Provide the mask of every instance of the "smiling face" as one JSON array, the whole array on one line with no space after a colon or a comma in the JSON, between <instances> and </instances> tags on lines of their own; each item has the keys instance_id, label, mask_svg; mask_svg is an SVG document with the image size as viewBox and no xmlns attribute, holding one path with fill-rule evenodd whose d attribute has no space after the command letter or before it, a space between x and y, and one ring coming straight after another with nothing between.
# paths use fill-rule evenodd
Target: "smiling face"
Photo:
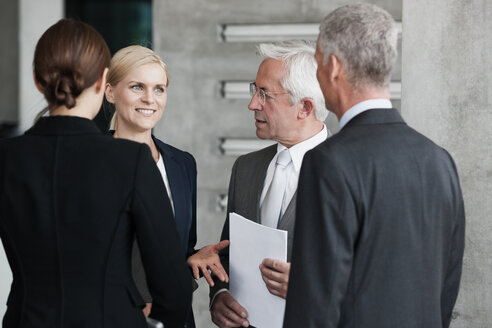
<instances>
[{"instance_id":1,"label":"smiling face","mask_svg":"<svg viewBox=\"0 0 492 328\"><path fill-rule=\"evenodd\" d=\"M125 78L120 81L116 86L107 85L106 93L106 97L109 102L114 104L117 112L117 129L135 133L150 132L160 119L167 101L167 96L166 85L167 77L163 68L157 63L149 63L137 67L130 71Z\"/></svg>"},{"instance_id":2,"label":"smiling face","mask_svg":"<svg viewBox=\"0 0 492 328\"><path fill-rule=\"evenodd\" d=\"M256 131L257 136L262 139L271 139L284 144L288 144L292 137L293 132L296 131L298 109L296 105L292 105L286 90L282 87L281 82L285 74L285 67L281 61L269 58L264 60L259 67L255 82L258 89L262 89L266 92L265 103L261 103L258 91L252 98L248 106L248 108L254 112Z\"/></svg>"}]
</instances>

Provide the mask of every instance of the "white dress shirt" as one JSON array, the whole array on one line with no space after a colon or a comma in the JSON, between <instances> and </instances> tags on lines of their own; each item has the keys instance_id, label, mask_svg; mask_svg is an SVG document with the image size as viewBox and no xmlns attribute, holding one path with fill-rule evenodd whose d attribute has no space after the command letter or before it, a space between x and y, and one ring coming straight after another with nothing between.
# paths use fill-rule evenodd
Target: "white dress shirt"
<instances>
[{"instance_id":1,"label":"white dress shirt","mask_svg":"<svg viewBox=\"0 0 492 328\"><path fill-rule=\"evenodd\" d=\"M160 172L166 188L167 192L171 205L174 214L174 208L173 201L171 193L169 181L167 175L162 156L161 155L159 151L159 159L157 163L156 163L158 168Z\"/></svg>"},{"instance_id":2,"label":"white dress shirt","mask_svg":"<svg viewBox=\"0 0 492 328\"><path fill-rule=\"evenodd\" d=\"M328 131L325 125L323 125L323 129L318 133L312 137L297 144L289 148L288 150L290 154L292 161L286 168L287 179L287 183L285 195L285 201L283 204L280 217L283 215L293 196L297 189L299 175L303 158L306 152L310 150L326 140L328 135ZM273 178L277 159L279 152L287 148L279 143L277 146L277 153L272 159L268 167L266 175L260 200L260 205L262 204Z\"/></svg>"},{"instance_id":3,"label":"white dress shirt","mask_svg":"<svg viewBox=\"0 0 492 328\"><path fill-rule=\"evenodd\" d=\"M370 109L379 108L392 108L392 104L389 99L381 98L376 99L371 99L363 101L355 105L345 112L340 120L339 125L340 130L353 118L361 113Z\"/></svg>"}]
</instances>

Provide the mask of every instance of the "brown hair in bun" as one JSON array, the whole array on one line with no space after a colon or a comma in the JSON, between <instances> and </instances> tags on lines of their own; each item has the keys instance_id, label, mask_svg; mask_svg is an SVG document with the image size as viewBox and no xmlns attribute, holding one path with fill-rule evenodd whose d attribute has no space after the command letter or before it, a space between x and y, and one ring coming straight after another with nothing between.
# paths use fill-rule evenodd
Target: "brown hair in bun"
<instances>
[{"instance_id":1,"label":"brown hair in bun","mask_svg":"<svg viewBox=\"0 0 492 328\"><path fill-rule=\"evenodd\" d=\"M76 105L76 98L86 89L94 84L101 76L105 68L109 66L111 56L106 43L100 34L93 28L85 23L69 19L62 19L45 31L36 45L33 66L35 78L43 90L44 95L48 103L48 108L53 109L61 106L65 106L70 109Z\"/></svg>"}]
</instances>

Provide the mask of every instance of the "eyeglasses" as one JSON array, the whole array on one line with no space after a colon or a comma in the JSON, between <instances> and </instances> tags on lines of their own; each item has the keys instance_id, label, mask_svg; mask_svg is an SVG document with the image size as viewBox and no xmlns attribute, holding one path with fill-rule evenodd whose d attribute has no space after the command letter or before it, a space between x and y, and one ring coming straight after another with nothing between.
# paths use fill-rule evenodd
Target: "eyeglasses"
<instances>
[{"instance_id":1,"label":"eyeglasses","mask_svg":"<svg viewBox=\"0 0 492 328\"><path fill-rule=\"evenodd\" d=\"M267 92L259 87L258 89L255 83L256 82L251 82L250 85L250 93L251 97L254 97L258 92L258 94L260 101L261 104L264 105L266 101L266 97L273 98L271 95L276 94L287 94L290 92Z\"/></svg>"}]
</instances>

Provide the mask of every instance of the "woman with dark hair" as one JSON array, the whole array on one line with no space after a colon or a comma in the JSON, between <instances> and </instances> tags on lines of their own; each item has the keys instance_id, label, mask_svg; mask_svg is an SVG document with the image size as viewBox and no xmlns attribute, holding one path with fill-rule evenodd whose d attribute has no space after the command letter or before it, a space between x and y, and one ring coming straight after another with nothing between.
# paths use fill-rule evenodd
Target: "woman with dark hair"
<instances>
[{"instance_id":1,"label":"woman with dark hair","mask_svg":"<svg viewBox=\"0 0 492 328\"><path fill-rule=\"evenodd\" d=\"M34 58L34 74L36 86L44 95L48 103L49 116L40 118L23 136L0 141L0 234L14 277L2 327L147 327L141 309L144 304L132 280L130 263L132 244L136 234L147 276L148 285L153 301L151 316L163 322L166 327L183 327L189 308L191 296L191 279L184 260L170 202L161 198L166 190L148 146L126 140L118 140L101 133L92 121L101 106L110 54L105 42L93 28L84 23L71 20L60 20L43 34L36 47Z\"/></svg>"}]
</instances>

